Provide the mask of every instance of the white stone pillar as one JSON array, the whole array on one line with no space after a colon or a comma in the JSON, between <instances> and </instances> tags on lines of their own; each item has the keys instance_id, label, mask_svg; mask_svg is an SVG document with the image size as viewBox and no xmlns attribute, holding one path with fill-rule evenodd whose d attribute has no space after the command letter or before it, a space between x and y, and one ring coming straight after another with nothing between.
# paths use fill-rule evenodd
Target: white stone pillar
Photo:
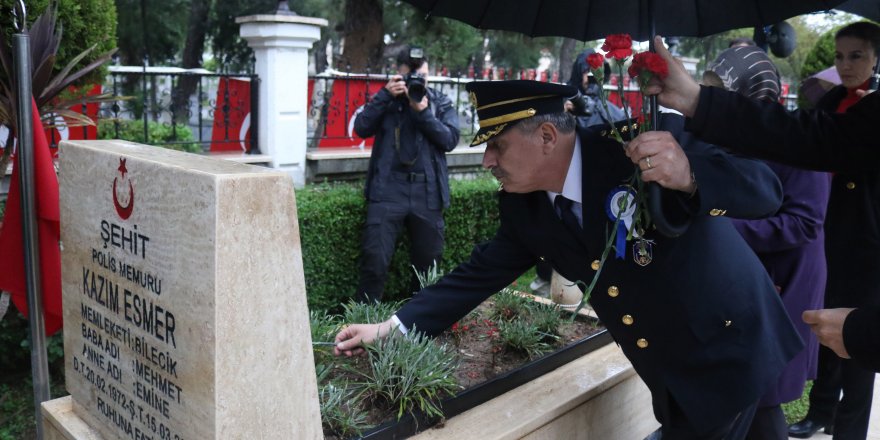
<instances>
[{"instance_id":1,"label":"white stone pillar","mask_svg":"<svg viewBox=\"0 0 880 440\"><path fill-rule=\"evenodd\" d=\"M271 167L290 173L297 188L304 186L305 174L307 135L307 95L308 53L314 43L320 39L320 27L328 25L328 21L324 19L282 14L239 16L235 21L240 25L240 35L255 52L256 63L255 71L259 78L258 141L261 152L271 156Z\"/></svg>"}]
</instances>

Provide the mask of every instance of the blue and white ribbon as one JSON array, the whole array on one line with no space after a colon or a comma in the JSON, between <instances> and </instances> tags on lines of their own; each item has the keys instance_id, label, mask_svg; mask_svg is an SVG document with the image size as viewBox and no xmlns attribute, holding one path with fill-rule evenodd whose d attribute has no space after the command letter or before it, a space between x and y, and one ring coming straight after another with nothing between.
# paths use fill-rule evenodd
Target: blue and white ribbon
<instances>
[{"instance_id":1,"label":"blue and white ribbon","mask_svg":"<svg viewBox=\"0 0 880 440\"><path fill-rule=\"evenodd\" d=\"M617 222L618 217L621 218L617 228L615 240L616 256L619 259L623 259L625 255L625 248L627 235L633 224L633 216L636 210L636 193L630 186L618 186L611 191L608 196L606 202L606 213L612 222Z\"/></svg>"}]
</instances>

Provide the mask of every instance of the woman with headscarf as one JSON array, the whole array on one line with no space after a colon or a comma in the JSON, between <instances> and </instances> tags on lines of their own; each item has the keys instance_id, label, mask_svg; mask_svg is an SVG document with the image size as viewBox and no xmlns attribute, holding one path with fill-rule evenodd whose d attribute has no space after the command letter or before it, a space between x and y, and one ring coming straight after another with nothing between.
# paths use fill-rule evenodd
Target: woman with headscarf
<instances>
[{"instance_id":1,"label":"woman with headscarf","mask_svg":"<svg viewBox=\"0 0 880 440\"><path fill-rule=\"evenodd\" d=\"M783 188L783 204L773 216L758 220L732 220L733 224L761 260L775 284L790 318L806 343L806 348L791 360L773 388L762 397L748 435L748 440L784 440L788 438L787 424L780 404L801 398L806 381L816 377L816 362L819 345L816 337L801 319L802 311L821 308L826 278L823 224L829 195L830 177L827 173L806 171L775 163L767 162L779 178ZM708 67L704 75L704 83L728 89L757 100L778 101L780 90L778 71L765 52L755 45L726 49Z\"/></svg>"},{"instance_id":2,"label":"woman with headscarf","mask_svg":"<svg viewBox=\"0 0 880 440\"><path fill-rule=\"evenodd\" d=\"M847 308L880 306L880 200L880 174L874 166L863 171L842 169L835 170L832 185L825 230L828 267L828 283L825 295L825 308ZM819 351L818 375L810 394L810 409L804 420L790 426L789 435L806 439L824 426L826 432L833 431L835 439L866 439L871 409L875 373L849 359L841 359L830 349L824 346ZM857 22L841 28L835 35L835 66L843 83L833 88L819 101L817 108L830 112L842 113L858 101L866 89L876 63L880 46L880 27L870 22Z\"/></svg>"}]
</instances>

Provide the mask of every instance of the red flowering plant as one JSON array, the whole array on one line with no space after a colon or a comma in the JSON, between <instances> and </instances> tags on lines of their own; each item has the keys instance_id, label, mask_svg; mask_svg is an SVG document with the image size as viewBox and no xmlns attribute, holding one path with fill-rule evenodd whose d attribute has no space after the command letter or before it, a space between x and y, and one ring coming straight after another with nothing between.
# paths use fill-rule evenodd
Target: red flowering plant
<instances>
[{"instance_id":1,"label":"red flowering plant","mask_svg":"<svg viewBox=\"0 0 880 440\"><path fill-rule=\"evenodd\" d=\"M584 295L578 309L586 303L597 281L608 255L613 247L617 258L624 258L626 242L635 240L633 248L633 257L637 264L644 265L649 264L652 258L652 242L644 237L651 224L650 214L646 202L646 189L641 178L641 169L635 164L635 171L626 184L612 190L608 198L607 214L614 223L613 228L616 233L610 234L592 282L586 287L582 281L575 282L583 287ZM604 64L606 57L616 66L619 77L623 78L625 63L631 62L627 72L631 78L636 78L641 92L643 92L652 77L664 78L668 73L666 62L657 54L650 52L634 52L632 48L632 38L627 34L617 34L607 36L601 48L605 56L595 53L588 56L586 61L593 75L599 84L604 84ZM641 123L630 121L624 124L611 124L610 135L623 145L642 132L651 129L646 95L641 93L642 100ZM630 116L631 112L625 94L623 80L617 82L618 91L625 114ZM608 114L608 102L604 89L599 87L598 99ZM628 138L624 138L623 134L629 134Z\"/></svg>"}]
</instances>

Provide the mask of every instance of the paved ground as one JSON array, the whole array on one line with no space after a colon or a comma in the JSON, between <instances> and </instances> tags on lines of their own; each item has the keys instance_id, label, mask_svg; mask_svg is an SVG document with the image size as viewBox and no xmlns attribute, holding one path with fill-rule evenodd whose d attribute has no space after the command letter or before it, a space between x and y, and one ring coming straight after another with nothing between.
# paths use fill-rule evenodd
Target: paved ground
<instances>
[{"instance_id":1,"label":"paved ground","mask_svg":"<svg viewBox=\"0 0 880 440\"><path fill-rule=\"evenodd\" d=\"M867 440L880 440L880 374L875 379L874 395ZM832 439L832 436L826 435L821 431L813 436L810 440L828 440Z\"/></svg>"}]
</instances>

